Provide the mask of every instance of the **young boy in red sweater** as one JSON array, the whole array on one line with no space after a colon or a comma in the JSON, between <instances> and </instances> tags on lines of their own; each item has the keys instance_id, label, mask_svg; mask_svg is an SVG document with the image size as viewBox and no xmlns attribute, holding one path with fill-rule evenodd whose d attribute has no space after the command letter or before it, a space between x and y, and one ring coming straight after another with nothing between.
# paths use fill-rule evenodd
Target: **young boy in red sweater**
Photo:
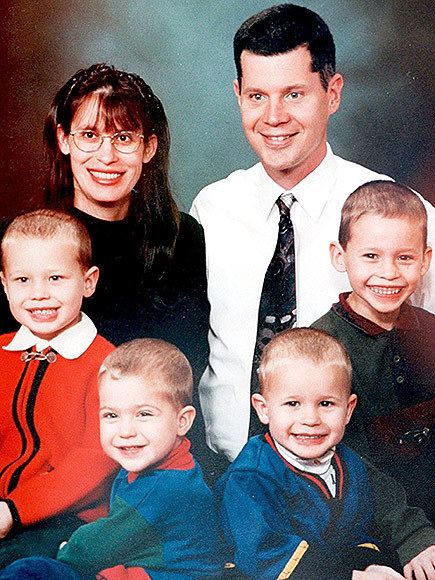
<instances>
[{"instance_id":1,"label":"young boy in red sweater","mask_svg":"<svg viewBox=\"0 0 435 580\"><path fill-rule=\"evenodd\" d=\"M99 442L97 376L102 361L113 350L113 346L98 334L93 322L80 311L83 298L93 295L98 278L98 268L92 265L91 243L86 229L76 218L59 211L39 210L18 216L7 228L1 244L1 279L13 316L22 325L17 332L0 336L0 568L20 557L34 554L52 556L56 554L60 542L81 524L104 514L108 478L116 465L103 453Z\"/></svg>"}]
</instances>

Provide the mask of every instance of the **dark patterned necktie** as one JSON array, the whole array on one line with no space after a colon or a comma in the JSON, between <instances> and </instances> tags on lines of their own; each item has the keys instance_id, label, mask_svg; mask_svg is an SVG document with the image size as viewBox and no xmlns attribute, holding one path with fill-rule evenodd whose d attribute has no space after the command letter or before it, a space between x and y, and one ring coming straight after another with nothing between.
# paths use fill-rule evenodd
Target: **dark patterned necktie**
<instances>
[{"instance_id":1,"label":"dark patterned necktie","mask_svg":"<svg viewBox=\"0 0 435 580\"><path fill-rule=\"evenodd\" d=\"M293 326L296 321L295 257L294 231L290 215L290 208L295 200L293 196L288 196L289 206L280 198L276 201L280 215L277 243L272 258L265 275L259 308L257 334L253 362L251 386L251 392L258 392L258 382L257 371L263 349L273 336L284 330ZM254 410L251 414L251 420L250 435L261 432L260 424Z\"/></svg>"}]
</instances>

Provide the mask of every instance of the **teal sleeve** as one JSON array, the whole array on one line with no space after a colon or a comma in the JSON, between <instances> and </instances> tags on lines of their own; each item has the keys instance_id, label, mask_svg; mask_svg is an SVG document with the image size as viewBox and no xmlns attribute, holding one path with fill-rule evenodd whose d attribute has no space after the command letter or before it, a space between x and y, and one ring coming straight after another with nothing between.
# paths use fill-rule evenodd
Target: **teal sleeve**
<instances>
[{"instance_id":1,"label":"teal sleeve","mask_svg":"<svg viewBox=\"0 0 435 580\"><path fill-rule=\"evenodd\" d=\"M163 551L160 539L152 528L139 512L119 497L115 497L112 503L109 516L82 526L75 531L66 545L59 550L57 557L59 561L69 565L79 572L90 575L94 575L102 569L113 567L119 564L144 567L151 566L159 566L163 559Z\"/></svg>"},{"instance_id":2,"label":"teal sleeve","mask_svg":"<svg viewBox=\"0 0 435 580\"><path fill-rule=\"evenodd\" d=\"M387 546L397 551L402 565L406 564L420 552L435 543L435 530L420 508L412 507L407 504L405 490L396 480L382 472L369 463L365 461L370 482L373 490L375 523L378 532Z\"/></svg>"}]
</instances>

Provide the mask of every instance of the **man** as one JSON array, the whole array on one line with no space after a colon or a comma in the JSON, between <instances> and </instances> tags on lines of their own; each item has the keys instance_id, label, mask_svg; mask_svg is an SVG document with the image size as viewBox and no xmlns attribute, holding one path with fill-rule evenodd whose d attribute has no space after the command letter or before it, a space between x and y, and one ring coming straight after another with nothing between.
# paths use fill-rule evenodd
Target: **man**
<instances>
[{"instance_id":1,"label":"man","mask_svg":"<svg viewBox=\"0 0 435 580\"><path fill-rule=\"evenodd\" d=\"M290 4L282 4L265 10L247 20L235 34L234 51L237 73L234 89L240 107L243 126L247 139L261 162L249 169L236 171L225 179L210 185L200 192L190 211L204 227L206 237L209 297L211 304L209 365L200 383L201 404L206 422L207 442L214 451L233 459L247 440L249 424L252 363L258 335L259 308L265 275L274 253L281 216L278 198L289 208L294 235L294 267L296 307L292 312L292 325L307 326L324 314L337 299L339 293L349 289L347 277L332 268L329 257L329 243L337 238L341 207L349 194L366 181L389 178L335 156L327 144L327 129L329 118L339 108L343 83L343 77L335 71L335 48L332 36L326 24L319 16L308 9ZM433 272L428 275L415 303L434 311ZM433 224L433 207L426 203Z\"/></svg>"}]
</instances>

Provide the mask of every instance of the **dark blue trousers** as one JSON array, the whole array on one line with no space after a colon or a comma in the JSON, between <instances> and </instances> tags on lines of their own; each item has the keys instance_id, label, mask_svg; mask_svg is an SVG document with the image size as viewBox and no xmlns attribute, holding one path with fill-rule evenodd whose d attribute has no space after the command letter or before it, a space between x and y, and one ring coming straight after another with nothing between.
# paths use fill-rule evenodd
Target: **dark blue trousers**
<instances>
[{"instance_id":1,"label":"dark blue trousers","mask_svg":"<svg viewBox=\"0 0 435 580\"><path fill-rule=\"evenodd\" d=\"M83 580L83 577L68 566L54 559L42 557L30 557L17 560L0 571L0 580Z\"/></svg>"}]
</instances>

